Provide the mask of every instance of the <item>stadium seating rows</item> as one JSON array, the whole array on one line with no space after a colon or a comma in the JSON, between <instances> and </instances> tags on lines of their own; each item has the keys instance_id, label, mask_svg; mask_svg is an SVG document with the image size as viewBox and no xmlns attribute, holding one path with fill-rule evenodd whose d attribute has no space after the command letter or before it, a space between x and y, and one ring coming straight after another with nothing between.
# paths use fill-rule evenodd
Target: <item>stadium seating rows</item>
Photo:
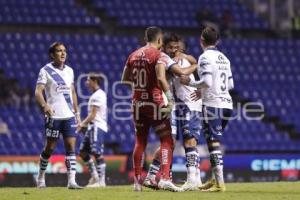
<instances>
[{"instance_id":1,"label":"stadium seating rows","mask_svg":"<svg viewBox=\"0 0 300 200\"><path fill-rule=\"evenodd\" d=\"M100 18L93 16L89 15L86 10L75 4L75 1L71 0L58 1L40 0L0 0L0 24L28 24L35 25L33 24L42 25L57 25L55 26L63 25L63 26L67 25L94 26L100 26L101 22Z\"/></svg>"},{"instance_id":2,"label":"stadium seating rows","mask_svg":"<svg viewBox=\"0 0 300 200\"><path fill-rule=\"evenodd\" d=\"M139 45L137 38L129 36L104 36L89 34L56 34L36 33L32 34L18 33L0 33L0 40L4 41L0 45L0 68L4 69L7 76L17 78L21 86L29 86L34 89L38 71L48 61L47 48L55 40L64 41L69 51L69 58L68 62L73 68L77 76L81 73L92 71L100 71L106 75L110 83L108 95L110 132L106 136L106 143L119 146L118 152L124 153L132 151L134 139L132 120L119 120L113 117L111 110L114 104L120 102L130 102L129 99L121 100L112 95L112 84L120 79L124 63L129 53ZM236 89L242 97L263 103L269 115L281 117L283 121L294 125L300 130L296 124L299 117L299 100L300 94L297 87L300 81L300 75L298 66L300 62L300 41L278 40L239 40L225 40L221 42L220 47L231 60ZM0 135L0 155L15 154L38 154L42 148L43 140L43 117L37 107L32 107L30 111L2 106L0 116L9 126L11 134L7 135ZM244 118L237 120L230 123L224 138L226 150L239 151L255 150L259 151L274 150L296 150L299 146L299 142L291 140L287 132L278 132L273 125L267 124L260 121L248 121ZM197 37L187 38L192 55L197 55L201 53ZM120 87L116 89L117 94L128 94L128 89ZM58 147L57 152L64 153L62 143ZM150 142L157 141L155 135L150 135ZM118 113L120 117L131 117L126 113ZM112 149L106 149L107 154L113 153Z\"/></svg>"},{"instance_id":3,"label":"stadium seating rows","mask_svg":"<svg viewBox=\"0 0 300 200\"><path fill-rule=\"evenodd\" d=\"M212 13L216 18L221 19L224 12L225 11L229 10L233 17L234 22L233 26L238 29L260 29L264 30L269 27L267 23L258 17L243 5L234 0L158 0L150 1L128 0L127 1L115 0L108 1L104 0L93 0L95 7L101 9L105 9L109 15L117 18L121 26L132 27L145 27L151 25L155 25L164 27L191 28L198 28L197 17L197 12L208 11Z\"/></svg>"}]
</instances>

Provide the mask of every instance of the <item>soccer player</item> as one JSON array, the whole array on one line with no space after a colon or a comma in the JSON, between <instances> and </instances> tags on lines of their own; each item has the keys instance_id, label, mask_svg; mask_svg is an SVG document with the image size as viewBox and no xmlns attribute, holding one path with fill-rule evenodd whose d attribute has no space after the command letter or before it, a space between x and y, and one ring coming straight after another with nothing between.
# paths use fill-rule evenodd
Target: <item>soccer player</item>
<instances>
[{"instance_id":1,"label":"soccer player","mask_svg":"<svg viewBox=\"0 0 300 200\"><path fill-rule=\"evenodd\" d=\"M93 93L90 98L88 102L88 116L78 125L77 130L78 132L82 131L85 135L84 139L81 144L80 149L80 156L87 165L91 174L91 177L87 186L88 187L105 187L105 170L106 166L103 155L104 147L104 136L108 129L107 124L107 97L105 92L100 88L100 84L101 78L98 74L94 73L90 73L87 79L86 84L89 90ZM91 156L94 156L96 163L96 167L94 161Z\"/></svg>"},{"instance_id":2,"label":"soccer player","mask_svg":"<svg viewBox=\"0 0 300 200\"><path fill-rule=\"evenodd\" d=\"M183 135L187 164L187 181L182 187L183 190L196 190L201 184L200 173L198 166L199 162L197 149L196 147L201 128L201 121L200 119L202 108L201 100L195 101L190 97L196 89L182 84L181 84L178 76L176 76L172 79L173 87L173 92L175 96L175 109L172 113L172 117L171 121L173 138L175 144L177 131ZM177 62L181 68L185 68L198 61L193 56L184 54L185 48L184 42L180 38L179 36L173 33L169 33L164 36L163 45L163 51ZM154 159L150 167L144 183L145 187L156 188L156 176L159 171L160 165L159 156L156 151ZM194 80L194 76L190 75L189 77ZM179 126L179 131L176 130Z\"/></svg>"},{"instance_id":3,"label":"soccer player","mask_svg":"<svg viewBox=\"0 0 300 200\"><path fill-rule=\"evenodd\" d=\"M80 123L80 117L78 109L77 98L74 86L74 74L73 69L65 64L67 53L65 45L59 42L54 42L49 48L49 56L52 61L41 68L39 74L35 91L35 95L38 103L41 107L45 115L45 127L46 141L45 146L40 156L40 165L37 180L37 187L42 188L46 187L45 180L45 173L48 163L48 161L54 149L61 134L62 134L64 142L66 155L66 159L65 161L67 169L68 181L67 187L70 189L83 189L75 182L76 166L75 144L76 142L76 122ZM45 90L46 100L42 94Z\"/></svg>"},{"instance_id":4,"label":"soccer player","mask_svg":"<svg viewBox=\"0 0 300 200\"><path fill-rule=\"evenodd\" d=\"M223 156L221 150L221 141L224 129L232 113L233 106L231 97L228 91L234 88L234 86L231 69L230 62L227 57L216 48L217 43L219 39L219 34L214 28L206 27L202 32L200 42L204 53L199 57L198 64L198 73L201 78L199 81L192 80L188 77L181 77L181 83L194 87L201 88L203 105L203 116L204 120L203 125L203 129L210 154L210 162L211 162L213 178L199 188L204 191L217 192L224 191L226 190L223 176Z\"/></svg>"},{"instance_id":5,"label":"soccer player","mask_svg":"<svg viewBox=\"0 0 300 200\"><path fill-rule=\"evenodd\" d=\"M162 44L163 33L161 29L157 27L150 27L146 29L145 34L146 46L140 48L132 53L129 57L124 68L122 78L122 82L132 84L134 91L132 103L133 103L133 112L136 135L136 142L133 154L133 162L135 174L134 181L134 191L142 191L142 186L141 173L144 153L147 143L147 138L149 133L149 129L151 126L160 138L161 145L160 152L160 157L162 177L158 185L162 189L174 191L181 191L181 189L174 185L171 181L169 175L170 165L172 160L173 146L173 142L171 134L171 128L170 121L167 117L173 108L174 103L173 96L170 90L169 85L166 79L166 71L171 68L178 74L191 74L195 69L195 65L182 71L179 66L168 56L160 51ZM168 101L168 105L164 105L162 91L166 96Z\"/></svg>"}]
</instances>

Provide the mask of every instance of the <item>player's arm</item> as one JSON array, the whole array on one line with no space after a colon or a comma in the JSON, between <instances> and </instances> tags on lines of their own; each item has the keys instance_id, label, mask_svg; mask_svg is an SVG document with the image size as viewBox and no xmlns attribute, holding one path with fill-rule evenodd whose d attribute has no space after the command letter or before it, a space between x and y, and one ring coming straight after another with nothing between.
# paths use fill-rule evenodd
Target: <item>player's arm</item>
<instances>
[{"instance_id":1,"label":"player's arm","mask_svg":"<svg viewBox=\"0 0 300 200\"><path fill-rule=\"evenodd\" d=\"M78 101L76 91L74 85L75 84L72 84L71 89L72 95L73 107L75 115L76 121L77 119L77 124L79 124L81 122L79 109L78 105Z\"/></svg>"},{"instance_id":2,"label":"player's arm","mask_svg":"<svg viewBox=\"0 0 300 200\"><path fill-rule=\"evenodd\" d=\"M129 58L128 58L124 67L121 79L121 81L124 85L125 84L132 86L133 86L131 70L129 64L130 55Z\"/></svg>"},{"instance_id":3,"label":"player's arm","mask_svg":"<svg viewBox=\"0 0 300 200\"><path fill-rule=\"evenodd\" d=\"M197 64L197 60L191 55L186 54L179 51L176 52L176 57L186 59L189 63L193 64Z\"/></svg>"},{"instance_id":4,"label":"player's arm","mask_svg":"<svg viewBox=\"0 0 300 200\"><path fill-rule=\"evenodd\" d=\"M228 89L231 90L234 88L234 83L232 73L230 68L229 72L228 81Z\"/></svg>"},{"instance_id":5,"label":"player's arm","mask_svg":"<svg viewBox=\"0 0 300 200\"><path fill-rule=\"evenodd\" d=\"M54 111L53 110L46 102L43 95L43 92L45 88L45 85L43 84L37 84L35 90L35 97L38 103L43 110L44 113L49 117L53 115L54 115Z\"/></svg>"},{"instance_id":6,"label":"player's arm","mask_svg":"<svg viewBox=\"0 0 300 200\"><path fill-rule=\"evenodd\" d=\"M164 113L163 117L166 117L172 110L174 103L174 99L172 94L170 90L169 84L166 78L166 68L164 64L158 63L155 67L156 74L159 85L163 91L168 100L168 104L166 108L162 108L161 111L163 113Z\"/></svg>"},{"instance_id":7,"label":"player's arm","mask_svg":"<svg viewBox=\"0 0 300 200\"><path fill-rule=\"evenodd\" d=\"M131 80L130 75L131 77L130 71L127 65L124 67L124 68L121 80L122 83L131 83Z\"/></svg>"},{"instance_id":8,"label":"player's arm","mask_svg":"<svg viewBox=\"0 0 300 200\"><path fill-rule=\"evenodd\" d=\"M197 64L197 60L191 55L183 54L186 56L184 58L188 60L191 64Z\"/></svg>"},{"instance_id":9,"label":"player's arm","mask_svg":"<svg viewBox=\"0 0 300 200\"><path fill-rule=\"evenodd\" d=\"M229 90L235 89L234 88L234 82L232 76L228 78L228 86Z\"/></svg>"},{"instance_id":10,"label":"player's arm","mask_svg":"<svg viewBox=\"0 0 300 200\"><path fill-rule=\"evenodd\" d=\"M187 85L198 88L208 88L212 86L212 81L213 83L212 76L212 66L208 58L207 58L203 56L199 58L199 68L198 73L199 77L201 77L199 81L193 80L192 80L188 77L181 77L180 80L181 83Z\"/></svg>"},{"instance_id":11,"label":"player's arm","mask_svg":"<svg viewBox=\"0 0 300 200\"><path fill-rule=\"evenodd\" d=\"M208 88L212 86L212 81L213 83L212 76L211 74L206 74L204 75L203 75L201 79L198 81L190 80L188 84L189 86L199 88Z\"/></svg>"},{"instance_id":12,"label":"player's arm","mask_svg":"<svg viewBox=\"0 0 300 200\"><path fill-rule=\"evenodd\" d=\"M96 106L91 106L91 110L88 114L88 115L79 125L78 127L77 125L77 130L75 131L80 132L82 129L83 128L87 127L90 122L94 120L97 112L98 107Z\"/></svg>"},{"instance_id":13,"label":"player's arm","mask_svg":"<svg viewBox=\"0 0 300 200\"><path fill-rule=\"evenodd\" d=\"M169 70L174 74L178 76L185 75L189 75L193 73L196 69L197 68L197 64L194 64L190 66L185 68L181 68L178 64L175 64L171 66Z\"/></svg>"}]
</instances>

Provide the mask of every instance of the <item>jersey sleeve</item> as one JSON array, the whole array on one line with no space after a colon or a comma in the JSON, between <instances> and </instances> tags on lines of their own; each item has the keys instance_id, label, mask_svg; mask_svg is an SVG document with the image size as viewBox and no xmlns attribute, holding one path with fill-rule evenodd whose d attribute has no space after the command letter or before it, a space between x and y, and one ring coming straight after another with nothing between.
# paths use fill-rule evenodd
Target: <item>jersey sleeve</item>
<instances>
[{"instance_id":1,"label":"jersey sleeve","mask_svg":"<svg viewBox=\"0 0 300 200\"><path fill-rule=\"evenodd\" d=\"M37 81L36 85L37 84L44 84L44 86L47 82L47 72L42 68L39 73Z\"/></svg>"},{"instance_id":2,"label":"jersey sleeve","mask_svg":"<svg viewBox=\"0 0 300 200\"><path fill-rule=\"evenodd\" d=\"M164 65L166 70L169 70L175 63L176 65L176 62L170 58L167 54L163 53L161 53L157 62L158 64L162 64Z\"/></svg>"},{"instance_id":3,"label":"jersey sleeve","mask_svg":"<svg viewBox=\"0 0 300 200\"><path fill-rule=\"evenodd\" d=\"M230 66L228 74L228 82L229 90L233 89L234 88L234 84L231 68L231 66Z\"/></svg>"},{"instance_id":4,"label":"jersey sleeve","mask_svg":"<svg viewBox=\"0 0 300 200\"><path fill-rule=\"evenodd\" d=\"M212 69L212 64L207 56L202 55L202 56L199 57L198 64L198 74L200 77L206 75L210 74L211 76L212 72L213 68Z\"/></svg>"},{"instance_id":5,"label":"jersey sleeve","mask_svg":"<svg viewBox=\"0 0 300 200\"><path fill-rule=\"evenodd\" d=\"M104 96L100 95L93 95L91 98L91 106L101 107L102 106L106 104L106 96L102 95Z\"/></svg>"}]
</instances>

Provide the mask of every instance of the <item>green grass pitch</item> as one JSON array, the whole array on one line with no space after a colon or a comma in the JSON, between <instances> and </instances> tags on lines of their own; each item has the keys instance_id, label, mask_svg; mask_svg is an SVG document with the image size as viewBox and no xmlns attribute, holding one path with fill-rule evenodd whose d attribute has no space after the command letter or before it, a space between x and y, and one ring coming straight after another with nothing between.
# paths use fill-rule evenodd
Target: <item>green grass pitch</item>
<instances>
[{"instance_id":1,"label":"green grass pitch","mask_svg":"<svg viewBox=\"0 0 300 200\"><path fill-rule=\"evenodd\" d=\"M268 183L233 183L227 184L227 191L222 193L207 193L195 191L176 193L165 191L156 191L148 189L144 189L143 192L134 192L132 186L110 186L102 189L98 188L94 189L74 190L69 190L64 187L50 187L45 189L27 188L0 188L0 200L75 200L129 200L133 199L152 200L213 200L277 200L300 200L300 182L270 182Z\"/></svg>"}]
</instances>

